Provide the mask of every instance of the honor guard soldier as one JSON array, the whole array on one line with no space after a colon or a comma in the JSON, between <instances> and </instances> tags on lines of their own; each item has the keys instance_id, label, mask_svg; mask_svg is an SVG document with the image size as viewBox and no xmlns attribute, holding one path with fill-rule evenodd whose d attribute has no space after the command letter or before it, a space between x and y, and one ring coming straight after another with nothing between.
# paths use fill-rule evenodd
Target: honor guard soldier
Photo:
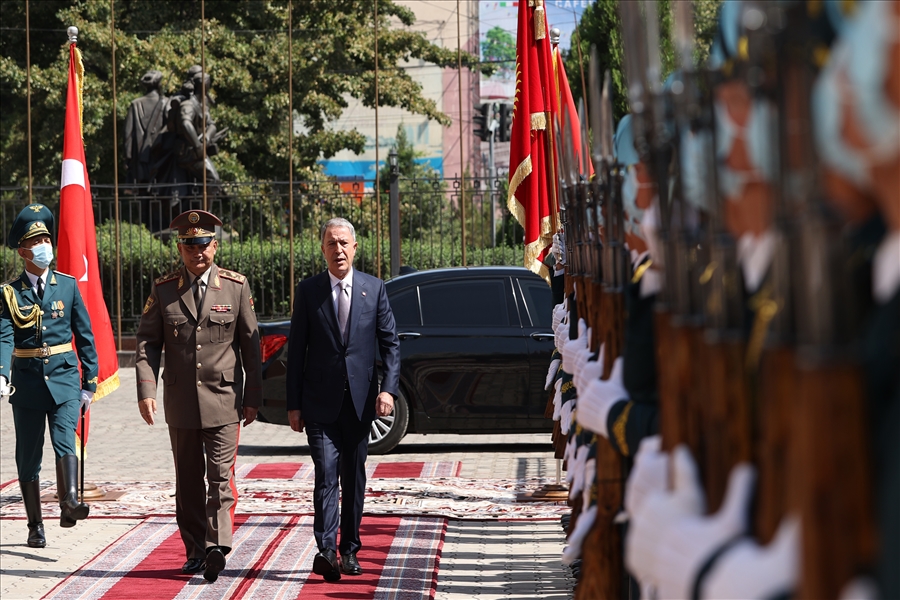
<instances>
[{"instance_id":1,"label":"honor guard soldier","mask_svg":"<svg viewBox=\"0 0 900 600\"><path fill-rule=\"evenodd\" d=\"M165 420L168 425L176 472L176 515L187 557L181 571L185 573L204 572L204 578L213 583L223 569L232 546L233 520L237 497L233 470L238 446L239 424L243 417L245 427L255 420L262 395L260 341L249 283L244 275L218 267L213 261L218 247L214 229L222 223L217 217L203 210L188 210L175 218L169 227L178 233L178 248L184 265L178 270L157 279L146 302L137 334L136 369L140 416L153 426L161 355L165 349L164 391ZM209 485L204 490L204 473Z\"/></svg>"},{"instance_id":2,"label":"honor guard soldier","mask_svg":"<svg viewBox=\"0 0 900 600\"><path fill-rule=\"evenodd\" d=\"M69 275L49 269L53 257L52 236L55 218L48 208L40 204L31 204L19 213L12 226L6 243L25 260L25 269L19 277L0 285L0 396L8 398L12 406L16 437L16 460L18 477L28 520L28 547L45 548L46 542L42 520L39 479L44 438L45 421L49 423L50 436L56 457L57 489L61 512L60 526L71 527L88 516L89 507L78 501L77 490L78 461L75 446L75 429L81 411L89 409L98 380L98 362L89 316L75 279Z\"/></svg>"}]
</instances>

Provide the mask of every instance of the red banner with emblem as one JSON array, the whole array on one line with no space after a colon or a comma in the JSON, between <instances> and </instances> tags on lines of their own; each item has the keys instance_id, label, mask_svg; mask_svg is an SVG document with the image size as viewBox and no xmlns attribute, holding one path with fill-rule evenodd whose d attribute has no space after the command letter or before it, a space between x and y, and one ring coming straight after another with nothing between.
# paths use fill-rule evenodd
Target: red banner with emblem
<instances>
[{"instance_id":1,"label":"red banner with emblem","mask_svg":"<svg viewBox=\"0 0 900 600\"><path fill-rule=\"evenodd\" d=\"M552 243L552 236L558 222L558 209L552 124L558 113L558 99L553 87L553 67L546 15L542 0L534 0L529 2L519 2L518 12L516 64L516 91L511 135L509 189L507 203L509 209L525 230L524 266L549 281L549 272L543 261Z\"/></svg>"},{"instance_id":2,"label":"red banner with emblem","mask_svg":"<svg viewBox=\"0 0 900 600\"><path fill-rule=\"evenodd\" d=\"M58 231L57 269L75 278L89 314L98 357L99 376L94 400L101 398L119 387L117 350L109 315L102 291L98 260L95 224L82 133L82 95L84 71L80 54L75 43L71 43L67 93ZM90 411L86 419L83 443L87 443Z\"/></svg>"}]
</instances>

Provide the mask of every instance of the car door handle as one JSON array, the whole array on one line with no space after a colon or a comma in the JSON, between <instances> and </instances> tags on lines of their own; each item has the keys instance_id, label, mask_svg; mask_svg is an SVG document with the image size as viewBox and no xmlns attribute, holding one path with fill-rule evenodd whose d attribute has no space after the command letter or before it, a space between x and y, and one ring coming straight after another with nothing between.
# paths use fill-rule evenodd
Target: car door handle
<instances>
[{"instance_id":1,"label":"car door handle","mask_svg":"<svg viewBox=\"0 0 900 600\"><path fill-rule=\"evenodd\" d=\"M549 339L553 339L555 336L551 333L547 333L535 332L531 334L531 338L536 340L541 341Z\"/></svg>"},{"instance_id":2,"label":"car door handle","mask_svg":"<svg viewBox=\"0 0 900 600\"><path fill-rule=\"evenodd\" d=\"M409 338L417 338L421 337L421 334L417 332L399 332L398 334L398 338L402 340Z\"/></svg>"}]
</instances>

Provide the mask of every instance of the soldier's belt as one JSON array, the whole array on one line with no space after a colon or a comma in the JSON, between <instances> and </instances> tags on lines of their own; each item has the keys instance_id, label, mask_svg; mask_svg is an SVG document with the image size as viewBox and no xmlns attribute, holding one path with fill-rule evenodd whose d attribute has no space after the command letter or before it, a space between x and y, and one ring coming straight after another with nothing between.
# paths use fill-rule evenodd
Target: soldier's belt
<instances>
[{"instance_id":1,"label":"soldier's belt","mask_svg":"<svg viewBox=\"0 0 900 600\"><path fill-rule=\"evenodd\" d=\"M14 356L18 358L45 358L54 355L72 351L73 347L72 343L60 344L60 345L30 349L14 348Z\"/></svg>"}]
</instances>

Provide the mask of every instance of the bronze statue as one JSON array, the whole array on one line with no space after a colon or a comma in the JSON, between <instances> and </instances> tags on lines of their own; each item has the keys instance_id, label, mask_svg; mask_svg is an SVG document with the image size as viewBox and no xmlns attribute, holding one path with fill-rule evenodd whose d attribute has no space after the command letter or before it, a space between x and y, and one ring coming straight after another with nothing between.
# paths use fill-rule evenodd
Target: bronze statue
<instances>
[{"instance_id":1,"label":"bronze statue","mask_svg":"<svg viewBox=\"0 0 900 600\"><path fill-rule=\"evenodd\" d=\"M216 127L209 114L208 104L205 110L202 101L203 95L206 94L211 84L211 77L207 74L197 71L191 80L192 90L190 97L179 102L177 115L175 119L176 145L176 163L198 182L202 181L205 167L207 185L220 182L219 176L210 158L218 152L217 142L224 135L225 131L218 132ZM169 112L175 111L174 101ZM204 139L206 144L204 158Z\"/></svg>"},{"instance_id":2,"label":"bronze statue","mask_svg":"<svg viewBox=\"0 0 900 600\"><path fill-rule=\"evenodd\" d=\"M143 184L151 182L151 167L154 161L152 155L153 146L158 136L163 130L165 122L165 111L168 99L160 91L161 73L156 70L149 70L141 79L141 83L145 90L145 95L134 100L129 107L125 123L125 145L124 149L126 168L126 182Z\"/></svg>"},{"instance_id":3,"label":"bronze statue","mask_svg":"<svg viewBox=\"0 0 900 600\"><path fill-rule=\"evenodd\" d=\"M143 219L153 231L157 231L174 216L192 207L192 201L201 196L205 169L208 195L220 194L220 177L210 158L218 153L218 143L228 129L217 130L208 110L214 103L208 94L211 86L211 76L203 73L200 65L193 65L187 72L187 76L179 92L164 102L161 119L165 127L152 146L149 180L151 194L160 197L169 197L170 201L162 203L162 214L148 206ZM205 94L206 98L205 112L202 100ZM206 148L206 156L204 160L204 139Z\"/></svg>"}]
</instances>

